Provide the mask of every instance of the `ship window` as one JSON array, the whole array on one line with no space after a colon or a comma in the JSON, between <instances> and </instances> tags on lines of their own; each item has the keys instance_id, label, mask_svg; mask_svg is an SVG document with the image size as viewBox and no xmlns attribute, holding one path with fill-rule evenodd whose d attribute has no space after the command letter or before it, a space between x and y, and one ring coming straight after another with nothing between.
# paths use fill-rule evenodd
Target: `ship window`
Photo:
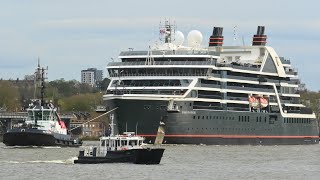
<instances>
[{"instance_id":1,"label":"ship window","mask_svg":"<svg viewBox=\"0 0 320 180\"><path fill-rule=\"evenodd\" d=\"M121 140L121 146L126 146L127 145L127 141L125 140Z\"/></svg>"},{"instance_id":2,"label":"ship window","mask_svg":"<svg viewBox=\"0 0 320 180\"><path fill-rule=\"evenodd\" d=\"M198 116L198 119L200 119L200 116Z\"/></svg>"},{"instance_id":3,"label":"ship window","mask_svg":"<svg viewBox=\"0 0 320 180\"><path fill-rule=\"evenodd\" d=\"M42 118L42 111L35 111L35 119L37 120L41 120Z\"/></svg>"},{"instance_id":4,"label":"ship window","mask_svg":"<svg viewBox=\"0 0 320 180\"><path fill-rule=\"evenodd\" d=\"M192 106L192 103L190 103L190 106Z\"/></svg>"},{"instance_id":5,"label":"ship window","mask_svg":"<svg viewBox=\"0 0 320 180\"><path fill-rule=\"evenodd\" d=\"M136 145L136 141L134 140L130 140L129 143L130 146L135 146Z\"/></svg>"},{"instance_id":6,"label":"ship window","mask_svg":"<svg viewBox=\"0 0 320 180\"><path fill-rule=\"evenodd\" d=\"M193 119L195 119L195 116L193 116Z\"/></svg>"},{"instance_id":7,"label":"ship window","mask_svg":"<svg viewBox=\"0 0 320 180\"><path fill-rule=\"evenodd\" d=\"M105 146L105 140L102 140L101 142L101 146Z\"/></svg>"}]
</instances>

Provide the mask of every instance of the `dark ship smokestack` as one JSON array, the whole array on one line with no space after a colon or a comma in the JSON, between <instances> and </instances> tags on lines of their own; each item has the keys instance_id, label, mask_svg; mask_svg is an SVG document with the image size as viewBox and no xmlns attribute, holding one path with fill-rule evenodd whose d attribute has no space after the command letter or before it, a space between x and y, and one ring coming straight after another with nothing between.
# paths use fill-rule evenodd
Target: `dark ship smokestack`
<instances>
[{"instance_id":1,"label":"dark ship smokestack","mask_svg":"<svg viewBox=\"0 0 320 180\"><path fill-rule=\"evenodd\" d=\"M223 41L224 37L222 36L223 28L224 27L214 27L213 32L211 37L210 35L209 43L209 47L212 46L221 46L223 45Z\"/></svg>"},{"instance_id":2,"label":"dark ship smokestack","mask_svg":"<svg viewBox=\"0 0 320 180\"><path fill-rule=\"evenodd\" d=\"M253 38L252 45L255 46L262 46L266 45L266 43L267 35L264 35L265 27L263 26L258 26L257 33L257 34L253 36Z\"/></svg>"}]
</instances>

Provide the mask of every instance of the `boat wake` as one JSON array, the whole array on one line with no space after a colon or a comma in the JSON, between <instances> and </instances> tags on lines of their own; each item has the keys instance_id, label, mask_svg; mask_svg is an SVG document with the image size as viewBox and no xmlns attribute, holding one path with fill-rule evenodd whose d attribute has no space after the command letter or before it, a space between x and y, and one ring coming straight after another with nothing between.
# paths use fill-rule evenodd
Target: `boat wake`
<instances>
[{"instance_id":1,"label":"boat wake","mask_svg":"<svg viewBox=\"0 0 320 180\"><path fill-rule=\"evenodd\" d=\"M58 149L62 147L59 146L5 146L1 148L6 149L13 149L17 148L22 149L30 149L34 148L49 149Z\"/></svg>"},{"instance_id":2,"label":"boat wake","mask_svg":"<svg viewBox=\"0 0 320 180\"><path fill-rule=\"evenodd\" d=\"M73 164L74 160L78 158L76 157L71 157L71 158L64 160L41 160L25 161L0 161L0 163L17 164L27 164L32 163L36 164L36 163L53 164Z\"/></svg>"}]
</instances>

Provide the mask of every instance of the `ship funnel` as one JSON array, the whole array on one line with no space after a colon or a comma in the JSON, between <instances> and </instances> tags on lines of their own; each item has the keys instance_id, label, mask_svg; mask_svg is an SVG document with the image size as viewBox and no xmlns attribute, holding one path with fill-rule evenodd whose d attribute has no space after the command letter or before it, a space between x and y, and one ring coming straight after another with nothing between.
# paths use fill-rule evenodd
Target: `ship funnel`
<instances>
[{"instance_id":1,"label":"ship funnel","mask_svg":"<svg viewBox=\"0 0 320 180\"><path fill-rule=\"evenodd\" d=\"M224 37L222 35L223 31L223 27L214 27L212 35L210 36L209 43L209 47L212 46L221 46L223 45L223 41Z\"/></svg>"},{"instance_id":2,"label":"ship funnel","mask_svg":"<svg viewBox=\"0 0 320 180\"><path fill-rule=\"evenodd\" d=\"M262 46L266 45L266 43L267 35L264 35L265 27L263 26L258 26L257 33L257 34L253 36L253 38L252 45L255 46Z\"/></svg>"}]
</instances>

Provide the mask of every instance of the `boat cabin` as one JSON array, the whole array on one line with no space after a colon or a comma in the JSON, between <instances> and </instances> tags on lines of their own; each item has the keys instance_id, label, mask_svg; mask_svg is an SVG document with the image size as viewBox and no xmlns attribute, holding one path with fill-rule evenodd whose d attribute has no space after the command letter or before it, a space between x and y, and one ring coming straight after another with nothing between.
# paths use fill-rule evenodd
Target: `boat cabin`
<instances>
[{"instance_id":1,"label":"boat cabin","mask_svg":"<svg viewBox=\"0 0 320 180\"><path fill-rule=\"evenodd\" d=\"M106 154L108 150L109 151L118 151L134 149L139 149L143 143L144 139L144 137L136 136L134 132L126 132L122 135L110 136L105 136L100 138L100 153L102 154Z\"/></svg>"}]
</instances>

